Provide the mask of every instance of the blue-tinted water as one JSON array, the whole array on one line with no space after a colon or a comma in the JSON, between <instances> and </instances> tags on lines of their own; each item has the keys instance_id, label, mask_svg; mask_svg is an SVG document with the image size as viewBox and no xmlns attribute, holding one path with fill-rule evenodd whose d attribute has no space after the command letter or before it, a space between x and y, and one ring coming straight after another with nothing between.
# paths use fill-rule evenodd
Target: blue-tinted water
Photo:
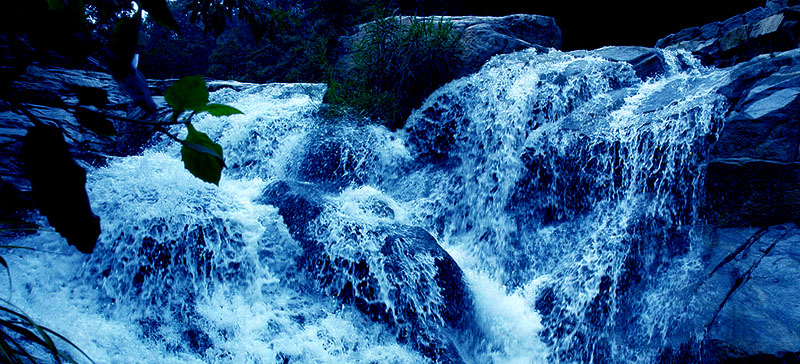
<instances>
[{"instance_id":1,"label":"blue-tinted water","mask_svg":"<svg viewBox=\"0 0 800 364\"><path fill-rule=\"evenodd\" d=\"M699 222L705 152L719 129L724 100L714 92L726 73L701 67L686 54L664 53L668 66L665 74L642 82L630 67L582 53L537 53L531 50L493 58L479 73L450 83L434 93L409 119L405 129L394 133L356 117L328 118L320 108L325 86L306 84L270 84L237 92L226 88L212 94L212 101L230 104L246 113L228 118L199 118L195 126L223 146L227 168L218 187L193 178L182 166L178 145L160 137L142 155L110 160L108 167L89 171L87 187L94 211L101 217L103 233L92 256L77 253L52 232L8 242L60 253L16 251L6 254L13 280L10 299L34 318L70 338L98 363L414 363L430 361L402 334L403 316L397 313L390 323L372 320L355 306L335 296L337 282L352 279L345 270L327 281L303 268L304 245L291 234L277 207L260 202L263 189L277 181L302 182L321 196L327 207L314 222L315 241L323 242L318 257L366 262L380 291L376 300L398 313L405 304L421 317L417 330L440 330L444 321L440 291L422 283L435 280L435 260L423 254L404 261L393 272L376 268L388 263L379 255L383 234L352 239L352 231L374 232L392 226L420 227L432 234L463 270L474 317L467 328L437 332L451 342L462 360L469 363L656 362L661 348L701 331L688 324L692 311L684 298L699 264L693 249ZM392 289L409 287L401 303Z\"/></svg>"}]
</instances>

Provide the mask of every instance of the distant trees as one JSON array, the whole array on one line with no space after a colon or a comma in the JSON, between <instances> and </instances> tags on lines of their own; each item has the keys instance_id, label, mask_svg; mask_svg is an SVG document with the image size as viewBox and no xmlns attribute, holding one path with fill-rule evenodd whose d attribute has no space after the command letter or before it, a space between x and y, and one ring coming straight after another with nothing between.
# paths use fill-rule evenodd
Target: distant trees
<instances>
[{"instance_id":1,"label":"distant trees","mask_svg":"<svg viewBox=\"0 0 800 364\"><path fill-rule=\"evenodd\" d=\"M161 79L178 78L189 75L206 74L209 64L209 56L214 49L214 38L204 33L201 25L191 21L188 16L183 1L169 2L169 7L180 29L179 33L166 28L149 19L145 20L140 38L138 68L149 78Z\"/></svg>"},{"instance_id":2,"label":"distant trees","mask_svg":"<svg viewBox=\"0 0 800 364\"><path fill-rule=\"evenodd\" d=\"M237 0L220 5L218 1L198 0L180 0L171 4L177 21L182 25L182 34L176 35L145 23L143 41L141 45L141 68L149 78L167 78L182 74L168 64L186 65L198 70L205 66L202 73L212 78L257 82L327 82L330 78L330 71L336 58L336 45L339 37L346 34L351 27L393 14L423 14L459 13L462 1L380 1L358 0L305 0L295 1ZM207 16L202 16L202 10L221 9Z\"/></svg>"}]
</instances>

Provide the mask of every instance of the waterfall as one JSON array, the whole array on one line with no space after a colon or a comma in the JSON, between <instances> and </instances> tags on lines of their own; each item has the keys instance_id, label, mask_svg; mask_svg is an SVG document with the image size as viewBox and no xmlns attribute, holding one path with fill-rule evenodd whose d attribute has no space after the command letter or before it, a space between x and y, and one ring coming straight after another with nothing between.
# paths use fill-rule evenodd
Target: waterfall
<instances>
[{"instance_id":1,"label":"waterfall","mask_svg":"<svg viewBox=\"0 0 800 364\"><path fill-rule=\"evenodd\" d=\"M491 61L477 76L461 79L436 92L410 120L409 141L418 158L432 161L435 166L418 173L440 175L442 188L430 193L436 197L430 216L441 220L424 219L445 244L467 256L462 265L487 273L513 290L529 291L546 326L541 335L552 349L550 360L568 362L652 362L683 311L678 301L690 270L696 269L692 246L701 216L703 169L708 143L720 131L724 99L714 91L726 75L721 71L702 68L685 53L664 53L668 67L663 76L642 83L630 66L596 57L554 52L537 56L524 52Z\"/></svg>"},{"instance_id":2,"label":"waterfall","mask_svg":"<svg viewBox=\"0 0 800 364\"><path fill-rule=\"evenodd\" d=\"M680 344L702 333L702 328L690 325L693 309L687 300L699 268L695 247L702 225L703 177L708 146L720 132L724 100L716 91L728 75L724 71L703 67L687 53L660 51L666 65L663 74L642 81L629 64L610 61L588 52L539 52L529 50L495 57L478 72L437 89L409 118L405 129L393 132L352 115L331 117L322 106L323 84L269 84L238 91L222 89L211 94L212 102L231 104L245 113L223 118L199 117L194 125L222 146L227 166L218 187L196 179L183 168L178 145L158 136L142 155L112 159L106 167L89 171L87 187L94 211L102 218L102 233L95 252L87 257L67 247L55 233L44 232L7 242L39 248L7 256L14 284L10 296L33 317L71 339L97 362L134 363L412 363L433 362L500 363L655 363L664 347ZM456 289L462 279L467 290Z\"/></svg>"}]
</instances>

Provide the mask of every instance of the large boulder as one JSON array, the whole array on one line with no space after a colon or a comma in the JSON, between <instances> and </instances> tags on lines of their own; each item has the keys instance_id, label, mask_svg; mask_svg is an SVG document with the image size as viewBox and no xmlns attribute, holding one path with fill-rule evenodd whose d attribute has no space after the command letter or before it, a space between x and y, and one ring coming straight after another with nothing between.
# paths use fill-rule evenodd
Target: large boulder
<instances>
[{"instance_id":1,"label":"large boulder","mask_svg":"<svg viewBox=\"0 0 800 364\"><path fill-rule=\"evenodd\" d=\"M718 92L727 99L728 108L713 135L705 177L705 210L709 225L697 247L703 258L703 271L692 297L693 318L703 332L695 339L700 345L686 344L665 350L662 361L668 363L694 361L705 363L764 362L798 362L800 358L800 306L795 293L800 288L795 278L800 272L800 259L796 248L800 242L800 172L800 78L800 53L799 44L800 8L797 1L775 0L765 6L727 20L685 30L660 40L657 47L687 50L700 57L704 63L730 69Z\"/></svg>"},{"instance_id":2,"label":"large boulder","mask_svg":"<svg viewBox=\"0 0 800 364\"><path fill-rule=\"evenodd\" d=\"M773 52L785 51L796 48L800 39L800 8L795 1L768 1L767 6L754 9L749 12L735 16L726 20L707 24L700 27L689 28L661 39L656 43L656 47L661 48L687 50L699 56L706 65L727 66L749 60L758 55Z\"/></svg>"},{"instance_id":3,"label":"large boulder","mask_svg":"<svg viewBox=\"0 0 800 364\"><path fill-rule=\"evenodd\" d=\"M500 17L470 16L419 17L414 19L425 21L440 21L452 23L454 33L461 39L463 50L459 58L454 63L454 78L462 77L476 71L490 58L495 55L509 53L532 47L557 48L561 47L561 30L555 23L554 19L546 16L523 14L518 14ZM336 74L345 79L355 66L354 57L360 43L367 34L369 23L357 26L347 35L340 37L338 44L338 59L335 66ZM408 23L412 21L412 17L403 17L401 22Z\"/></svg>"},{"instance_id":4,"label":"large boulder","mask_svg":"<svg viewBox=\"0 0 800 364\"><path fill-rule=\"evenodd\" d=\"M456 335L474 324L472 301L461 270L449 254L439 246L434 237L422 228L394 223L394 212L387 202L374 196L360 199L354 212L350 196L347 201L348 208L342 207L342 201L319 192L320 187L305 183L278 181L268 186L259 201L277 206L292 236L301 244L304 252L299 263L308 273L317 289L348 304L352 304L373 320L382 322L395 332L400 342L408 342L424 355L439 363L461 363L462 359L451 339Z\"/></svg>"}]
</instances>

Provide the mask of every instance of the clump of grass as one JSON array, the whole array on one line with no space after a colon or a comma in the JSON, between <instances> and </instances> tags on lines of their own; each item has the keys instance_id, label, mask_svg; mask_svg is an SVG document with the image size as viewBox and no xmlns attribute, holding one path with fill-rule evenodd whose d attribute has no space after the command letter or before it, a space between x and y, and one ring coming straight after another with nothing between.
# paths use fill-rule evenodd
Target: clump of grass
<instances>
[{"instance_id":1,"label":"clump of grass","mask_svg":"<svg viewBox=\"0 0 800 364\"><path fill-rule=\"evenodd\" d=\"M344 78L334 75L329 85L326 101L333 105L347 108L363 115L379 119L392 129L401 128L413 108L418 107L425 97L453 77L455 62L461 51L461 42L451 23L439 20L392 16L373 21L367 25L366 35L358 45L354 58L354 69Z\"/></svg>"},{"instance_id":2,"label":"clump of grass","mask_svg":"<svg viewBox=\"0 0 800 364\"><path fill-rule=\"evenodd\" d=\"M12 364L25 364L41 362L41 358L29 351L35 346L46 351L56 363L77 363L69 354L57 347L53 338L56 338L74 348L87 358L90 362L95 363L73 343L58 333L46 327L37 324L7 300L0 298L0 362Z\"/></svg>"}]
</instances>

